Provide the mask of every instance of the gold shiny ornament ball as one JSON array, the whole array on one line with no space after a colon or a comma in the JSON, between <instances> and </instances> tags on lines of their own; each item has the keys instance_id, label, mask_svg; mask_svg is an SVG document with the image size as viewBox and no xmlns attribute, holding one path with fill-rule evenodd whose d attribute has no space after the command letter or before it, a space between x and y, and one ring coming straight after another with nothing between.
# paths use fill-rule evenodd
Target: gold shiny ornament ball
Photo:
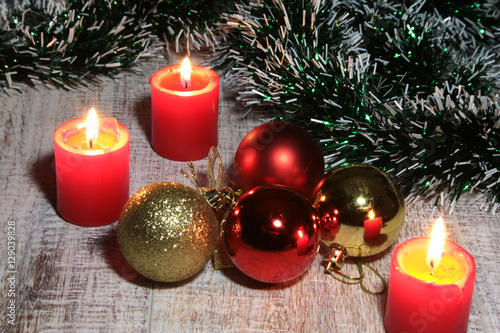
<instances>
[{"instance_id":1,"label":"gold shiny ornament ball","mask_svg":"<svg viewBox=\"0 0 500 333\"><path fill-rule=\"evenodd\" d=\"M401 191L397 185L387 173L373 166L360 164L336 168L326 174L317 185L312 195L311 200L319 215L322 240L328 246L334 243L340 244L346 248L349 256L358 257L364 257L376 254L386 249L396 240L403 226L405 215L405 203ZM380 218L379 234L372 237L367 237L367 229L370 223L370 214L376 218Z\"/></svg>"},{"instance_id":2,"label":"gold shiny ornament ball","mask_svg":"<svg viewBox=\"0 0 500 333\"><path fill-rule=\"evenodd\" d=\"M121 213L118 224L118 240L122 253L130 265L139 273L152 280L162 282L174 282L186 279L201 271L214 253L219 229L215 214L204 197L195 190L182 184L171 182L160 182L146 186L134 194L125 205Z\"/></svg>"}]
</instances>

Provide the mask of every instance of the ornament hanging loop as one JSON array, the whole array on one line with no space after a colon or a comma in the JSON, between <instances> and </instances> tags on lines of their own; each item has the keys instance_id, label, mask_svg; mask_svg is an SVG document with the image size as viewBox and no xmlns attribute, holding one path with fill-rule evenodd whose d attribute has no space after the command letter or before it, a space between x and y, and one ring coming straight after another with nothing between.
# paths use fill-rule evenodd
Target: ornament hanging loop
<instances>
[{"instance_id":1,"label":"ornament hanging loop","mask_svg":"<svg viewBox=\"0 0 500 333\"><path fill-rule=\"evenodd\" d=\"M353 277L345 274L340 271L348 256L347 249L343 246L334 242L329 248L330 251L327 257L322 260L327 263L325 270L328 273L332 275L336 274L346 279L353 281L357 283L361 282L364 277L362 270L360 271L361 275L358 277Z\"/></svg>"},{"instance_id":2,"label":"ornament hanging loop","mask_svg":"<svg viewBox=\"0 0 500 333\"><path fill-rule=\"evenodd\" d=\"M369 294L372 295L379 295L385 292L386 288L387 288L387 284L385 280L381 274L374 268L370 265L366 263L362 262L361 258L356 258L356 263L361 274L364 276L363 267L363 265L367 267L374 272L381 281L383 285L382 289L379 291L372 291L366 288L363 283L363 279L360 283L360 287L364 292Z\"/></svg>"},{"instance_id":3,"label":"ornament hanging loop","mask_svg":"<svg viewBox=\"0 0 500 333\"><path fill-rule=\"evenodd\" d=\"M214 259L215 269L219 269L233 266L226 251L223 239L223 235L224 225L231 208L242 193L237 183L230 186L226 186L222 159L218 151L215 147L211 147L208 155L207 162L208 166L207 173L209 181L209 187L205 188L200 185L192 162L188 162L188 172L181 170L181 174L189 180L195 188L206 200L213 210L219 223L219 234L215 251L214 252Z\"/></svg>"},{"instance_id":4,"label":"ornament hanging loop","mask_svg":"<svg viewBox=\"0 0 500 333\"><path fill-rule=\"evenodd\" d=\"M215 212L220 211L224 213L220 221L220 229L222 234L223 226L224 224L230 209L237 199L242 194L240 187L236 184L232 184L232 186L225 186L225 180L222 159L219 152L215 147L211 147L208 156L208 167L207 171L209 180L209 188L202 188L198 181L194 167L192 162L188 162L188 172L181 170L181 174L188 179L199 193L203 195Z\"/></svg>"},{"instance_id":5,"label":"ornament hanging loop","mask_svg":"<svg viewBox=\"0 0 500 333\"><path fill-rule=\"evenodd\" d=\"M183 176L191 182L191 183L198 192L203 195L203 192L199 183L198 180L194 167L193 163L191 161L187 163L189 173L183 170L180 171Z\"/></svg>"},{"instance_id":6,"label":"ornament hanging loop","mask_svg":"<svg viewBox=\"0 0 500 333\"><path fill-rule=\"evenodd\" d=\"M368 264L364 263L361 258L352 258L348 257L347 249L343 246L334 242L333 244L329 246L329 253L323 260L323 262L327 263L325 270L326 272L335 277L335 275L341 276L343 278L360 284L360 288L366 293L373 295L379 295L385 292L387 285L386 281L378 271L374 268ZM381 291L372 291L366 288L364 284L365 272L364 274L363 265L367 267L375 273L379 278L382 281L383 287ZM340 270L347 259L349 259L355 262L358 268L359 273L359 277L353 277L343 273Z\"/></svg>"}]
</instances>

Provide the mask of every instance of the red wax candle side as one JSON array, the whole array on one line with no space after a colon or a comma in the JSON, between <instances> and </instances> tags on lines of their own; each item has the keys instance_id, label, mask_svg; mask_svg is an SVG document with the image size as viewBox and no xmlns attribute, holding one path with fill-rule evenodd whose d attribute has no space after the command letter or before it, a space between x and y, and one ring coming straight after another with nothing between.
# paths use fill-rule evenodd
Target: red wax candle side
<instances>
[{"instance_id":1,"label":"red wax candle side","mask_svg":"<svg viewBox=\"0 0 500 333\"><path fill-rule=\"evenodd\" d=\"M190 161L197 160L207 157L211 146L216 147L218 142L218 121L219 77L213 70L200 66L192 65L190 85L186 88L180 81L180 65L171 65L158 71L150 78L152 109L152 146L157 153L166 158L178 161Z\"/></svg>"},{"instance_id":2,"label":"red wax candle side","mask_svg":"<svg viewBox=\"0 0 500 333\"><path fill-rule=\"evenodd\" d=\"M400 332L440 333L445 332L466 333L467 329L476 272L475 262L472 256L458 245L448 240L445 243L444 254L449 253L458 258L462 265L466 265L467 273L453 284L439 284L423 281L408 275L401 266L398 257L404 255L404 251L410 251L413 245L419 246L429 243L429 239L421 237L411 239L397 246L394 251L391 260L390 277L387 304L384 323L387 333Z\"/></svg>"},{"instance_id":3,"label":"red wax candle side","mask_svg":"<svg viewBox=\"0 0 500 333\"><path fill-rule=\"evenodd\" d=\"M93 227L106 225L117 221L124 205L129 197L129 132L123 124L119 123L119 138L117 143L106 151L100 150L84 150L71 147L65 143L65 137L74 130L78 124L85 123L85 118L69 120L59 127L54 134L54 148L56 168L57 198L57 210L64 219L76 225Z\"/></svg>"}]
</instances>

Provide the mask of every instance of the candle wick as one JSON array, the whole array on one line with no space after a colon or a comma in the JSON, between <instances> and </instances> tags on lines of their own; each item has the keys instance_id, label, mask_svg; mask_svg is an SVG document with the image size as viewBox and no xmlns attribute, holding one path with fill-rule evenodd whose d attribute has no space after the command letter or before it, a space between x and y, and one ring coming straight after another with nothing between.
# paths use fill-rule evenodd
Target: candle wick
<instances>
[{"instance_id":1,"label":"candle wick","mask_svg":"<svg viewBox=\"0 0 500 333\"><path fill-rule=\"evenodd\" d=\"M93 139L90 139L89 141L89 145L92 150L93 148Z\"/></svg>"},{"instance_id":2,"label":"candle wick","mask_svg":"<svg viewBox=\"0 0 500 333\"><path fill-rule=\"evenodd\" d=\"M187 80L184 81L185 89L189 88L188 87L188 83Z\"/></svg>"}]
</instances>

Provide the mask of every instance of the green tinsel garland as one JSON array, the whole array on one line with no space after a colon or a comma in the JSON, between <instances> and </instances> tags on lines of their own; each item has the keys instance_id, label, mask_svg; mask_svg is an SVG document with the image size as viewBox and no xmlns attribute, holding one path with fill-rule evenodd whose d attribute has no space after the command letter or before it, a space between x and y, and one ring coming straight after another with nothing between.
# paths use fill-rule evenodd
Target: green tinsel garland
<instances>
[{"instance_id":1,"label":"green tinsel garland","mask_svg":"<svg viewBox=\"0 0 500 333\"><path fill-rule=\"evenodd\" d=\"M494 93L500 81L495 63L499 52L498 1L477 2L463 1L430 4L424 1L399 1L255 0L250 3L238 3L238 12L225 16L224 33L228 36L225 44L218 47L214 64L230 69L225 79L239 88L239 100L250 110L266 110L278 118L296 122L316 136L321 145L329 168L351 163L369 163L384 169L396 179L409 201L419 198L427 198L439 193L447 197L451 207L465 190L479 189L485 192L488 207L495 211L500 197L500 107Z\"/></svg>"},{"instance_id":2,"label":"green tinsel garland","mask_svg":"<svg viewBox=\"0 0 500 333\"><path fill-rule=\"evenodd\" d=\"M3 0L0 4L0 93L8 93L13 90L20 90L20 83L36 87L42 84L50 84L64 90L68 90L97 83L104 77L116 78L125 70L133 70L136 63L157 51L159 47L168 44L176 45L176 51L196 50L208 45L214 45L218 36L212 32L212 25L219 20L221 14L232 6L233 1L223 0L176 1L101 0L87 1L79 0L37 2L26 1L10 4Z\"/></svg>"},{"instance_id":3,"label":"green tinsel garland","mask_svg":"<svg viewBox=\"0 0 500 333\"><path fill-rule=\"evenodd\" d=\"M174 45L176 51L198 50L206 46L215 47L212 65L228 68L225 79L239 90L239 100L250 110L265 110L278 118L294 121L314 134L321 145L329 168L349 163L368 163L376 165L390 173L400 184L409 201L441 193L449 198L452 206L464 191L479 189L485 193L487 206L495 212L500 195L500 106L494 92L500 83L497 60L500 50L500 37L498 0L478 2L466 0L447 1L347 0L258 0L236 2L225 0L161 1L141 1L65 0L41 2L33 1L0 2L0 93L20 89L20 84L32 85L49 84L65 90L99 82L102 77L117 77L125 70L133 69L138 61L158 51L159 46Z\"/></svg>"}]
</instances>

